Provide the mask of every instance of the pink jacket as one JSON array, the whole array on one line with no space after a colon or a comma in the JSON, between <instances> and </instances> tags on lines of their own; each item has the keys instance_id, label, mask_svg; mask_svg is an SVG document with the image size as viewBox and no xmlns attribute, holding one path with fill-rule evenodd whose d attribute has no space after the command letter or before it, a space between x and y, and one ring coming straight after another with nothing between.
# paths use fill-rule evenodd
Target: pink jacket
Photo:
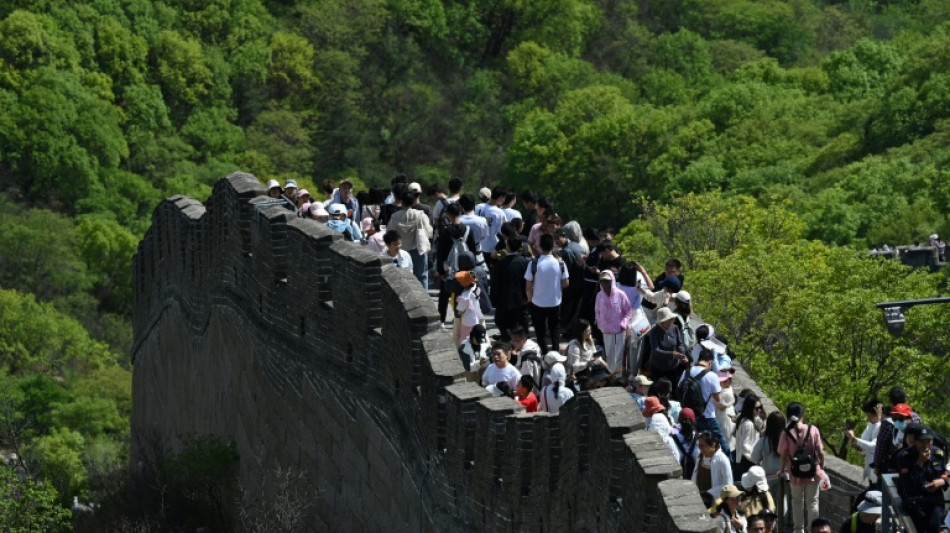
<instances>
[{"instance_id":1,"label":"pink jacket","mask_svg":"<svg viewBox=\"0 0 950 533\"><path fill-rule=\"evenodd\" d=\"M595 302L595 317L597 326L603 333L614 334L625 331L633 316L633 311L627 295L618 288L612 271L606 270L611 279L611 289L609 297L603 290L598 292Z\"/></svg>"}]
</instances>

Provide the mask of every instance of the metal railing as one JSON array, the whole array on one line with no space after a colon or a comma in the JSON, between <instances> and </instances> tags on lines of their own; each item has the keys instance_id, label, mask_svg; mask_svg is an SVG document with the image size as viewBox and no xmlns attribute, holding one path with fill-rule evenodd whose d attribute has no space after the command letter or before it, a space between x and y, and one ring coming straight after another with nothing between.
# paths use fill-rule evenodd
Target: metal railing
<instances>
[{"instance_id":1,"label":"metal railing","mask_svg":"<svg viewBox=\"0 0 950 533\"><path fill-rule=\"evenodd\" d=\"M897 484L898 474L882 474L882 486L883 502L881 529L881 533L917 533L911 518L902 505L902 501L897 489Z\"/></svg>"}]
</instances>

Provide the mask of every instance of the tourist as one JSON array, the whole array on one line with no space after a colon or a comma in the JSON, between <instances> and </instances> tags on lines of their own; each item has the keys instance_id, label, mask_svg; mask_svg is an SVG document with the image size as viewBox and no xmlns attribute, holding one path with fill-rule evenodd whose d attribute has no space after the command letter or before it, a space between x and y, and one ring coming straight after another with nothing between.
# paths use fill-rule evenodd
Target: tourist
<instances>
[{"instance_id":1,"label":"tourist","mask_svg":"<svg viewBox=\"0 0 950 533\"><path fill-rule=\"evenodd\" d=\"M436 244L436 274L440 281L437 307L441 321L445 322L450 292L450 285L455 274L460 271L459 258L462 252L476 250L477 244L470 227L460 223L461 209L457 204L451 203L445 208L443 217L446 221L439 231ZM489 291L488 285L479 287L484 291ZM487 312L488 308L482 311Z\"/></svg>"},{"instance_id":2,"label":"tourist","mask_svg":"<svg viewBox=\"0 0 950 533\"><path fill-rule=\"evenodd\" d=\"M511 342L518 359L514 363L522 375L531 375L537 384L542 382L543 363L542 362L542 351L538 344L533 340L529 339L526 331L519 326L511 330Z\"/></svg>"},{"instance_id":3,"label":"tourist","mask_svg":"<svg viewBox=\"0 0 950 533\"><path fill-rule=\"evenodd\" d=\"M832 526L831 522L827 519L821 517L817 517L811 521L810 528L810 533L832 533ZM800 530L804 532L804 527Z\"/></svg>"},{"instance_id":4,"label":"tourist","mask_svg":"<svg viewBox=\"0 0 950 533\"><path fill-rule=\"evenodd\" d=\"M614 273L610 270L603 270L600 276L600 285L601 291L597 294L595 304L595 316L597 325L603 335L605 356L609 370L613 373L622 373L623 368L627 328L633 316L633 312L629 301L626 295L616 287Z\"/></svg>"},{"instance_id":5,"label":"tourist","mask_svg":"<svg viewBox=\"0 0 950 533\"><path fill-rule=\"evenodd\" d=\"M852 445L857 451L865 456L864 465L864 476L870 487L877 486L877 477L874 471L873 464L877 439L883 416L882 410L883 406L876 398L862 403L862 411L867 421L867 425L859 438L855 435L852 424L846 428L845 433Z\"/></svg>"},{"instance_id":6,"label":"tourist","mask_svg":"<svg viewBox=\"0 0 950 533\"><path fill-rule=\"evenodd\" d=\"M492 272L490 297L495 310L495 322L502 340L506 340L510 338L511 331L516 327L520 327L526 331L530 328L528 316L529 310L526 292L526 276L532 261L515 252L521 248L521 238L515 238L507 240L506 247L508 253L497 262Z\"/></svg>"},{"instance_id":7,"label":"tourist","mask_svg":"<svg viewBox=\"0 0 950 533\"><path fill-rule=\"evenodd\" d=\"M556 362L546 376L551 380L551 383L542 388L539 409L552 414L558 414L563 405L574 397L574 393L570 388L566 386L566 373L562 364Z\"/></svg>"},{"instance_id":8,"label":"tourist","mask_svg":"<svg viewBox=\"0 0 950 533\"><path fill-rule=\"evenodd\" d=\"M596 352L596 348L592 336L592 329L590 323L584 319L579 319L574 322L572 330L571 337L566 349L566 367L570 376L575 376L587 372L591 361Z\"/></svg>"},{"instance_id":9,"label":"tourist","mask_svg":"<svg viewBox=\"0 0 950 533\"><path fill-rule=\"evenodd\" d=\"M391 259L393 264L400 268L412 269L412 262L411 258L407 252L401 249L401 238L399 232L395 230L388 230L384 235L383 239L386 246L386 252L382 255L387 256Z\"/></svg>"},{"instance_id":10,"label":"tourist","mask_svg":"<svg viewBox=\"0 0 950 533\"><path fill-rule=\"evenodd\" d=\"M739 508L740 498L745 494L732 484L728 484L721 489L719 493L719 497L720 503L716 506L715 510L717 514L714 522L717 528L717 533L745 533L747 522L745 516L742 515Z\"/></svg>"},{"instance_id":11,"label":"tourist","mask_svg":"<svg viewBox=\"0 0 950 533\"><path fill-rule=\"evenodd\" d=\"M538 388L536 382L530 375L522 375L515 392L515 399L524 406L527 413L533 413L538 411L539 407L539 401L534 391Z\"/></svg>"},{"instance_id":12,"label":"tourist","mask_svg":"<svg viewBox=\"0 0 950 533\"><path fill-rule=\"evenodd\" d=\"M721 390L719 377L710 369L714 356L712 351L705 349L699 355L697 363L686 372L682 376L677 387L677 394L684 408L689 407L696 413L698 430L711 432L718 440L722 452L728 456L729 452L728 443L716 417L716 409L722 406L720 398Z\"/></svg>"},{"instance_id":13,"label":"tourist","mask_svg":"<svg viewBox=\"0 0 950 533\"><path fill-rule=\"evenodd\" d=\"M720 447L720 441L716 435L709 431L702 431L697 437L697 446L699 450L699 456L691 477L692 481L696 484L704 498L704 501L712 501L724 487L733 483L732 471L729 459Z\"/></svg>"},{"instance_id":14,"label":"tourist","mask_svg":"<svg viewBox=\"0 0 950 533\"><path fill-rule=\"evenodd\" d=\"M377 221L370 217L366 217L361 222L361 229L364 236L364 243L368 250L377 254L382 254L385 250L385 242L383 238L383 233L379 231L379 227L377 225Z\"/></svg>"},{"instance_id":15,"label":"tourist","mask_svg":"<svg viewBox=\"0 0 950 533\"><path fill-rule=\"evenodd\" d=\"M655 383L646 376L641 374L636 376L630 384L631 392L632 397L642 411L644 408L645 400L649 395L649 388Z\"/></svg>"},{"instance_id":16,"label":"tourist","mask_svg":"<svg viewBox=\"0 0 950 533\"><path fill-rule=\"evenodd\" d=\"M819 484L824 465L823 446L818 428L805 424L805 409L799 402L793 402L788 405L786 412L788 423L780 438L778 450L781 460L781 469L789 481L790 507L796 533L804 533L806 524L819 516Z\"/></svg>"},{"instance_id":17,"label":"tourist","mask_svg":"<svg viewBox=\"0 0 950 533\"><path fill-rule=\"evenodd\" d=\"M400 198L401 209L392 214L387 227L399 231L405 250L409 253L413 263L413 273L420 282L425 290L428 291L428 259L429 241L432 237L432 230L429 217L422 212L411 207L415 202L416 194L407 189L399 189L403 193Z\"/></svg>"},{"instance_id":18,"label":"tourist","mask_svg":"<svg viewBox=\"0 0 950 533\"><path fill-rule=\"evenodd\" d=\"M329 213L322 204L318 202L310 203L310 206L308 210L310 218L320 223L325 224L330 221L330 215ZM382 251L378 252L382 254Z\"/></svg>"},{"instance_id":19,"label":"tourist","mask_svg":"<svg viewBox=\"0 0 950 533\"><path fill-rule=\"evenodd\" d=\"M516 388L521 375L514 366L509 364L509 360L512 348L510 344L505 342L497 342L492 344L491 353L492 359L492 363L486 368L481 380L482 386L492 385L502 381L506 382L512 391Z\"/></svg>"},{"instance_id":20,"label":"tourist","mask_svg":"<svg viewBox=\"0 0 950 533\"><path fill-rule=\"evenodd\" d=\"M750 457L755 464L762 467L766 473L770 491L774 499L778 499L781 467L781 457L778 452L778 446L781 435L784 431L786 423L786 417L779 411L775 411L767 415L764 432L754 446Z\"/></svg>"},{"instance_id":21,"label":"tourist","mask_svg":"<svg viewBox=\"0 0 950 533\"><path fill-rule=\"evenodd\" d=\"M470 250L476 255L476 260L478 264L484 264L483 251L480 246L480 243L484 238L488 231L488 226L484 217L475 214L474 211L475 204L472 195L464 194L459 197L457 204L460 208L462 212L459 222L469 227L472 233L472 237L476 244L474 248Z\"/></svg>"},{"instance_id":22,"label":"tourist","mask_svg":"<svg viewBox=\"0 0 950 533\"><path fill-rule=\"evenodd\" d=\"M455 315L460 321L460 327L458 331L458 336L455 338L457 347L468 336L474 326L480 324L484 319L479 302L478 293L479 289L474 274L470 271L460 271L455 274L455 279L461 288L460 294L456 297L455 304Z\"/></svg>"},{"instance_id":23,"label":"tourist","mask_svg":"<svg viewBox=\"0 0 950 533\"><path fill-rule=\"evenodd\" d=\"M569 286L568 274L565 265L551 255L554 245L553 235L543 234L538 242L542 254L532 261L524 276L526 283L525 288L528 298L531 303L530 312L538 343L543 351L558 350L560 341L560 331L559 310L562 297L562 289Z\"/></svg>"},{"instance_id":24,"label":"tourist","mask_svg":"<svg viewBox=\"0 0 950 533\"><path fill-rule=\"evenodd\" d=\"M697 433L695 428L696 420L693 410L689 408L682 408L678 418L678 423L679 431L673 435L674 441L679 449L681 458L680 462L683 472L683 479L690 479L695 468L699 453L697 445Z\"/></svg>"},{"instance_id":25,"label":"tourist","mask_svg":"<svg viewBox=\"0 0 950 533\"><path fill-rule=\"evenodd\" d=\"M879 491L868 491L859 505L856 512L846 518L842 523L839 532L846 533L876 533L877 529L876 524L883 514L882 505L883 494Z\"/></svg>"},{"instance_id":26,"label":"tourist","mask_svg":"<svg viewBox=\"0 0 950 533\"><path fill-rule=\"evenodd\" d=\"M659 399L666 409L671 421L676 421L682 409L680 402L671 399L673 389L672 384L667 378L660 378L654 381L648 390L647 396L654 396Z\"/></svg>"},{"instance_id":27,"label":"tourist","mask_svg":"<svg viewBox=\"0 0 950 533\"><path fill-rule=\"evenodd\" d=\"M583 293L584 265L583 258L586 253L579 244L569 239L564 228L554 231L555 244L559 249L559 256L566 266L568 271L569 285L563 291L562 301L560 309L560 324L573 324L577 318Z\"/></svg>"},{"instance_id":28,"label":"tourist","mask_svg":"<svg viewBox=\"0 0 950 533\"><path fill-rule=\"evenodd\" d=\"M459 355L464 367L467 371L476 372L485 367L488 363L490 352L490 345L487 343L486 336L487 335L485 326L481 324L476 324L472 329L469 336L462 344L459 348Z\"/></svg>"},{"instance_id":29,"label":"tourist","mask_svg":"<svg viewBox=\"0 0 950 533\"><path fill-rule=\"evenodd\" d=\"M666 306L657 311L657 324L648 331L648 344L650 348L649 363L652 378L667 377L673 382L677 382L681 373L689 364L689 358L686 354L686 349L682 339L682 335L674 313Z\"/></svg>"},{"instance_id":30,"label":"tourist","mask_svg":"<svg viewBox=\"0 0 950 533\"><path fill-rule=\"evenodd\" d=\"M487 226L487 230L482 240L479 244L480 248L484 254L488 254L495 249L498 242L498 236L501 231L501 225L507 221L504 211L499 206L505 199L506 190L501 187L496 187L492 190L490 199L480 213L476 209L476 213L485 218ZM489 265L489 271L494 263L490 256L486 256L485 261Z\"/></svg>"},{"instance_id":31,"label":"tourist","mask_svg":"<svg viewBox=\"0 0 950 533\"><path fill-rule=\"evenodd\" d=\"M331 204L328 209L329 215L329 219L326 225L331 229L343 235L345 240L352 242L361 242L362 238L362 234L359 228L351 221L347 217L346 207L341 204Z\"/></svg>"},{"instance_id":32,"label":"tourist","mask_svg":"<svg viewBox=\"0 0 950 533\"><path fill-rule=\"evenodd\" d=\"M716 407L716 417L719 424L720 428L727 440L729 450L735 450L735 419L736 415L735 406L736 400L734 390L732 386L732 373L726 370L719 370L716 374L720 382L720 402Z\"/></svg>"},{"instance_id":33,"label":"tourist","mask_svg":"<svg viewBox=\"0 0 950 533\"><path fill-rule=\"evenodd\" d=\"M741 477L741 484L745 493L741 503L741 510L745 516L755 516L763 510L767 510L776 511L776 506L774 500L770 492L768 483L764 469L759 466L751 466Z\"/></svg>"},{"instance_id":34,"label":"tourist","mask_svg":"<svg viewBox=\"0 0 950 533\"><path fill-rule=\"evenodd\" d=\"M673 456L678 463L681 461L681 454L672 436L673 423L666 409L658 397L650 396L645 401L643 413L648 431L658 434Z\"/></svg>"},{"instance_id":35,"label":"tourist","mask_svg":"<svg viewBox=\"0 0 950 533\"><path fill-rule=\"evenodd\" d=\"M362 220L361 216L362 214L359 202L354 195L354 186L352 181L348 179L344 179L340 183L338 188L332 191L330 197L326 202L326 206L335 203L342 204L346 207L348 218L352 221Z\"/></svg>"},{"instance_id":36,"label":"tourist","mask_svg":"<svg viewBox=\"0 0 950 533\"><path fill-rule=\"evenodd\" d=\"M734 438L735 444L734 453L735 465L734 477L740 477L752 467L755 463L752 458L752 452L760 436L759 428L759 421L763 413L763 405L753 393L745 397L735 423Z\"/></svg>"}]
</instances>

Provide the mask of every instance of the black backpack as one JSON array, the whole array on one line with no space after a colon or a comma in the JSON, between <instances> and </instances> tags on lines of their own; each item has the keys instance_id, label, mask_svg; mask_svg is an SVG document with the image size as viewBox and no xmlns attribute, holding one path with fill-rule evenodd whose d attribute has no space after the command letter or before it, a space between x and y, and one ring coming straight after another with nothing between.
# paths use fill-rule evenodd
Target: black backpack
<instances>
[{"instance_id":1,"label":"black backpack","mask_svg":"<svg viewBox=\"0 0 950 533\"><path fill-rule=\"evenodd\" d=\"M693 376L690 368L684 376L682 381L677 388L677 394L682 407L692 409L696 417L700 418L705 411L709 398L703 398L703 394L701 386L702 379L711 371L706 369Z\"/></svg>"},{"instance_id":2,"label":"black backpack","mask_svg":"<svg viewBox=\"0 0 950 533\"><path fill-rule=\"evenodd\" d=\"M809 447L804 445L810 438L812 426L808 425L805 435L801 441L796 441L789 429L785 430L790 440L796 444L796 449L794 453L791 457L791 463L790 472L793 477L808 479L815 477L816 473L817 460L814 451Z\"/></svg>"},{"instance_id":3,"label":"black backpack","mask_svg":"<svg viewBox=\"0 0 950 533\"><path fill-rule=\"evenodd\" d=\"M695 469L696 463L695 457L693 457L693 452L696 446L697 438L695 434L688 448L685 447L678 437L673 439L681 453L680 465L681 465L683 472L683 479L687 480L691 479L692 473Z\"/></svg>"},{"instance_id":4,"label":"black backpack","mask_svg":"<svg viewBox=\"0 0 950 533\"><path fill-rule=\"evenodd\" d=\"M441 211L440 209L439 217L436 221L436 232L447 226L451 224L451 221L448 216L446 207L447 208L450 203L446 198L441 198L437 203L437 205L441 204L442 206Z\"/></svg>"}]
</instances>

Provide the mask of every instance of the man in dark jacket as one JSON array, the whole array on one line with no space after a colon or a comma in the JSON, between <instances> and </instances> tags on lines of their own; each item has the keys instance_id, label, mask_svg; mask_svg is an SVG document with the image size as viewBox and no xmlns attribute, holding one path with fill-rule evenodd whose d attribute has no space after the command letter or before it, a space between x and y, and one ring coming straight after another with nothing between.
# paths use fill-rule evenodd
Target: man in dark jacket
<instances>
[{"instance_id":1,"label":"man in dark jacket","mask_svg":"<svg viewBox=\"0 0 950 533\"><path fill-rule=\"evenodd\" d=\"M490 294L492 303L495 308L495 323L500 331L501 339L506 341L510 339L510 332L514 327L519 326L528 331L528 311L524 276L530 264L530 260L519 253L523 246L523 239L519 237L513 237L506 240L506 255L496 263L492 273Z\"/></svg>"}]
</instances>

